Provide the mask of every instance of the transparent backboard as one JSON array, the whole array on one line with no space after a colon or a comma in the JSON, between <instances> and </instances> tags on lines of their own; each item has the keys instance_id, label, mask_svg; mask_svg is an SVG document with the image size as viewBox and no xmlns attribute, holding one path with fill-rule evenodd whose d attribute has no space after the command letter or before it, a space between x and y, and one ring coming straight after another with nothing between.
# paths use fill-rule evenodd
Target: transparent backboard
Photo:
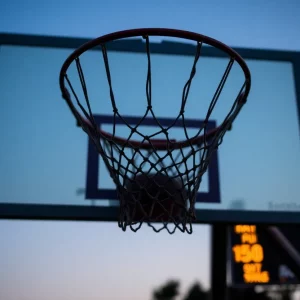
<instances>
[{"instance_id":1,"label":"transparent backboard","mask_svg":"<svg viewBox=\"0 0 300 300\"><path fill-rule=\"evenodd\" d=\"M0 135L1 139L0 156L0 216L6 218L79 219L115 220L118 212L118 203L114 185L101 159L89 142L87 135L77 126L73 116L62 98L58 83L59 72L64 61L75 48L76 40L55 39L28 37L32 44L19 43L16 35L2 35L0 54L1 105L0 116ZM296 91L296 84L293 61L268 59L263 52L258 59L254 59L253 50L243 50L250 58L244 57L252 74L252 88L247 102L230 131L225 135L223 143L215 155L199 190L196 206L199 222L213 222L217 221L232 222L300 222L300 204L298 180L300 176L299 126ZM156 115L167 123L175 117L181 104L182 90L189 76L193 61L193 46L165 42L153 44L152 67L153 106ZM145 52L135 51L143 46L143 41L132 41L131 51L124 51L121 44L111 47L108 53L116 102L122 115L130 117L133 123L144 112L146 105L146 94L147 58ZM191 134L197 130L197 123L205 118L209 103L229 60L220 56L216 57L211 49L206 49L206 55L201 57L189 97L186 113L189 130ZM95 116L99 124L106 131L112 131L112 109L101 51L89 51L81 60L85 74ZM210 119L211 128L218 126L227 114L243 81L243 74L236 64L233 69L219 101ZM175 128L171 133L176 140L185 138L181 128ZM153 125L150 118L144 128L145 132L152 131ZM126 136L126 128L119 125L117 135ZM177 55L181 45L183 50L182 55ZM75 69L70 73L76 79Z\"/></svg>"}]
</instances>

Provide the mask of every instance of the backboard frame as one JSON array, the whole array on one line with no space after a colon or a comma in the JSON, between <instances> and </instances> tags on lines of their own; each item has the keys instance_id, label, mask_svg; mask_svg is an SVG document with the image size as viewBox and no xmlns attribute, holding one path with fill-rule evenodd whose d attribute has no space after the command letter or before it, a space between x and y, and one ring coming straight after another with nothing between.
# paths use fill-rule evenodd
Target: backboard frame
<instances>
[{"instance_id":1,"label":"backboard frame","mask_svg":"<svg viewBox=\"0 0 300 300\"><path fill-rule=\"evenodd\" d=\"M118 207L85 207L73 205L23 204L14 204L0 203L0 219L44 220L61 220L104 221L116 221L118 217ZM231 224L238 223L249 224L253 223L266 224L285 224L300 223L300 216L299 212L273 212L230 210L219 210L205 210L197 211L197 223L224 223ZM62 37L30 35L10 34L0 34L0 45L10 45L74 49L87 42L90 39ZM297 102L298 122L299 124L300 110L300 52L269 50L238 48L232 48L236 51L245 59L267 60L274 61L286 61L292 63L294 75ZM155 53L179 55L194 55L194 49L193 45L169 41L163 41L160 43L155 43L151 44L151 51ZM139 39L116 41L108 45L107 49L115 51L144 52L144 43ZM211 57L223 57L222 53L211 47L203 47L202 56Z\"/></svg>"}]
</instances>

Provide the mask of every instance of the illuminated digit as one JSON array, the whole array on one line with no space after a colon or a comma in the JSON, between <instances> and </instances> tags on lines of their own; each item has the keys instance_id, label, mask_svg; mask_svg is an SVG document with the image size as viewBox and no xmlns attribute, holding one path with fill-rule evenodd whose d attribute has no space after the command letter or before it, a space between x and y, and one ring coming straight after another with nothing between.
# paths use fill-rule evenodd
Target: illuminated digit
<instances>
[{"instance_id":1,"label":"illuminated digit","mask_svg":"<svg viewBox=\"0 0 300 300\"><path fill-rule=\"evenodd\" d=\"M241 239L242 243L248 243L253 244L257 243L257 237L255 233L244 233L241 235Z\"/></svg>"},{"instance_id":2,"label":"illuminated digit","mask_svg":"<svg viewBox=\"0 0 300 300\"><path fill-rule=\"evenodd\" d=\"M236 225L235 228L235 232L239 234L241 231L241 229L242 225Z\"/></svg>"},{"instance_id":3,"label":"illuminated digit","mask_svg":"<svg viewBox=\"0 0 300 300\"><path fill-rule=\"evenodd\" d=\"M254 263L254 264L256 271L255 272L261 273L262 268L262 264L260 263Z\"/></svg>"},{"instance_id":4,"label":"illuminated digit","mask_svg":"<svg viewBox=\"0 0 300 300\"><path fill-rule=\"evenodd\" d=\"M242 229L243 227L242 232L245 233L250 232L250 226L248 225L243 225Z\"/></svg>"},{"instance_id":5,"label":"illuminated digit","mask_svg":"<svg viewBox=\"0 0 300 300\"><path fill-rule=\"evenodd\" d=\"M252 233L255 233L256 231L256 226L255 225L251 225L250 228Z\"/></svg>"},{"instance_id":6,"label":"illuminated digit","mask_svg":"<svg viewBox=\"0 0 300 300\"><path fill-rule=\"evenodd\" d=\"M255 273L256 269L254 264L249 264L245 263L247 264L243 264L243 269L244 273Z\"/></svg>"},{"instance_id":7,"label":"illuminated digit","mask_svg":"<svg viewBox=\"0 0 300 300\"><path fill-rule=\"evenodd\" d=\"M232 249L234 253L234 258L235 262L239 263L240 261L241 263L241 256L240 245L235 245Z\"/></svg>"},{"instance_id":8,"label":"illuminated digit","mask_svg":"<svg viewBox=\"0 0 300 300\"><path fill-rule=\"evenodd\" d=\"M251 249L251 253L252 259L254 262L259 263L263 261L264 257L263 249L261 245L259 244L256 244L252 245Z\"/></svg>"},{"instance_id":9,"label":"illuminated digit","mask_svg":"<svg viewBox=\"0 0 300 300\"><path fill-rule=\"evenodd\" d=\"M268 283L270 280L269 272L265 271L261 273L261 281L264 283Z\"/></svg>"},{"instance_id":10,"label":"illuminated digit","mask_svg":"<svg viewBox=\"0 0 300 300\"><path fill-rule=\"evenodd\" d=\"M243 244L239 245L235 245L232 249L234 253L234 256L235 262L240 263L240 262L244 263L248 263L251 262L252 258L253 255L249 244Z\"/></svg>"},{"instance_id":11,"label":"illuminated digit","mask_svg":"<svg viewBox=\"0 0 300 300\"><path fill-rule=\"evenodd\" d=\"M257 236L255 233L251 235L251 242L249 243L253 244L257 243Z\"/></svg>"},{"instance_id":12,"label":"illuminated digit","mask_svg":"<svg viewBox=\"0 0 300 300\"><path fill-rule=\"evenodd\" d=\"M244 244L242 245L241 246L241 259L243 263L247 263L251 262L252 256L251 250L250 249L250 245L248 244Z\"/></svg>"}]
</instances>

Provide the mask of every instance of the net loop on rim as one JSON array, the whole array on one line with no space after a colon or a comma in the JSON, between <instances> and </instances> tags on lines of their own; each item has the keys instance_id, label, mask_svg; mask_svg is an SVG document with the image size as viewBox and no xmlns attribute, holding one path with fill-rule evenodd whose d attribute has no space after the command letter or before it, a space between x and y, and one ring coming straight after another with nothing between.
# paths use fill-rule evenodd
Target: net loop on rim
<instances>
[{"instance_id":1,"label":"net loop on rim","mask_svg":"<svg viewBox=\"0 0 300 300\"><path fill-rule=\"evenodd\" d=\"M130 124L129 118L120 114L117 108L110 71L109 60L105 42L100 42L109 90L112 112L114 121L111 134L99 129L93 115L84 74L79 55L74 58L79 79L84 99L84 106L66 73L67 67L63 67L61 75L61 86L63 94L80 125L89 136L103 160L116 186L120 204L119 226L125 231L127 227L134 231L138 230L145 222L157 232L165 229L171 234L178 230L185 232L192 233L192 223L196 220L195 211L196 196L200 186L203 175L207 170L212 156L222 142L225 134L244 104L250 89L250 75L245 74L245 80L238 93L229 112L220 126L214 129L208 127L210 117L217 103L233 65L239 56L231 55L211 101L204 120L194 136L189 136L185 116L185 109L193 80L197 70L197 64L201 54L203 40L197 40L195 49L195 53L189 77L183 87L180 110L170 125L164 126L153 110L152 104L151 57L149 35L141 34L145 41L145 49L147 57L146 93L147 104L145 112L137 124ZM185 140L179 142L169 137L169 130L175 126L179 126L184 133ZM147 118L152 118L158 130L149 135L143 133L142 126ZM116 134L116 124L120 122L130 130L128 136L120 138ZM77 111L71 102L73 97L81 112ZM140 137L139 141L133 140L136 135ZM65 86L63 82L67 82L68 90Z\"/></svg>"}]
</instances>

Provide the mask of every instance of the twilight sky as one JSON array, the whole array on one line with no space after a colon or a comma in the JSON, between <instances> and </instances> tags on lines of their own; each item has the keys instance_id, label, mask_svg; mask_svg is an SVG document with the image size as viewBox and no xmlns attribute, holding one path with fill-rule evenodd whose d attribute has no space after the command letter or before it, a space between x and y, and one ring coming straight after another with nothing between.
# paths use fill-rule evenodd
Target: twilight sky
<instances>
[{"instance_id":1,"label":"twilight sky","mask_svg":"<svg viewBox=\"0 0 300 300\"><path fill-rule=\"evenodd\" d=\"M0 221L0 269L0 298L8 300L39 300L112 299L151 300L151 290L170 278L179 279L182 284L182 294L186 292L187 288L196 281L200 281L205 287L209 288L210 226L195 226L193 236L178 233L172 236L165 233L155 234L146 227L136 234L129 231L124 234L114 223ZM299 1L245 1L180 1L176 0L130 1L112 0L105 3L100 1L25 1L11 0L0 2L0 32L7 32L92 38L112 31L140 27L166 27L190 30L214 37L232 46L256 48L300 50L299 30L300 26L299 12L300 6Z\"/></svg>"}]
</instances>

